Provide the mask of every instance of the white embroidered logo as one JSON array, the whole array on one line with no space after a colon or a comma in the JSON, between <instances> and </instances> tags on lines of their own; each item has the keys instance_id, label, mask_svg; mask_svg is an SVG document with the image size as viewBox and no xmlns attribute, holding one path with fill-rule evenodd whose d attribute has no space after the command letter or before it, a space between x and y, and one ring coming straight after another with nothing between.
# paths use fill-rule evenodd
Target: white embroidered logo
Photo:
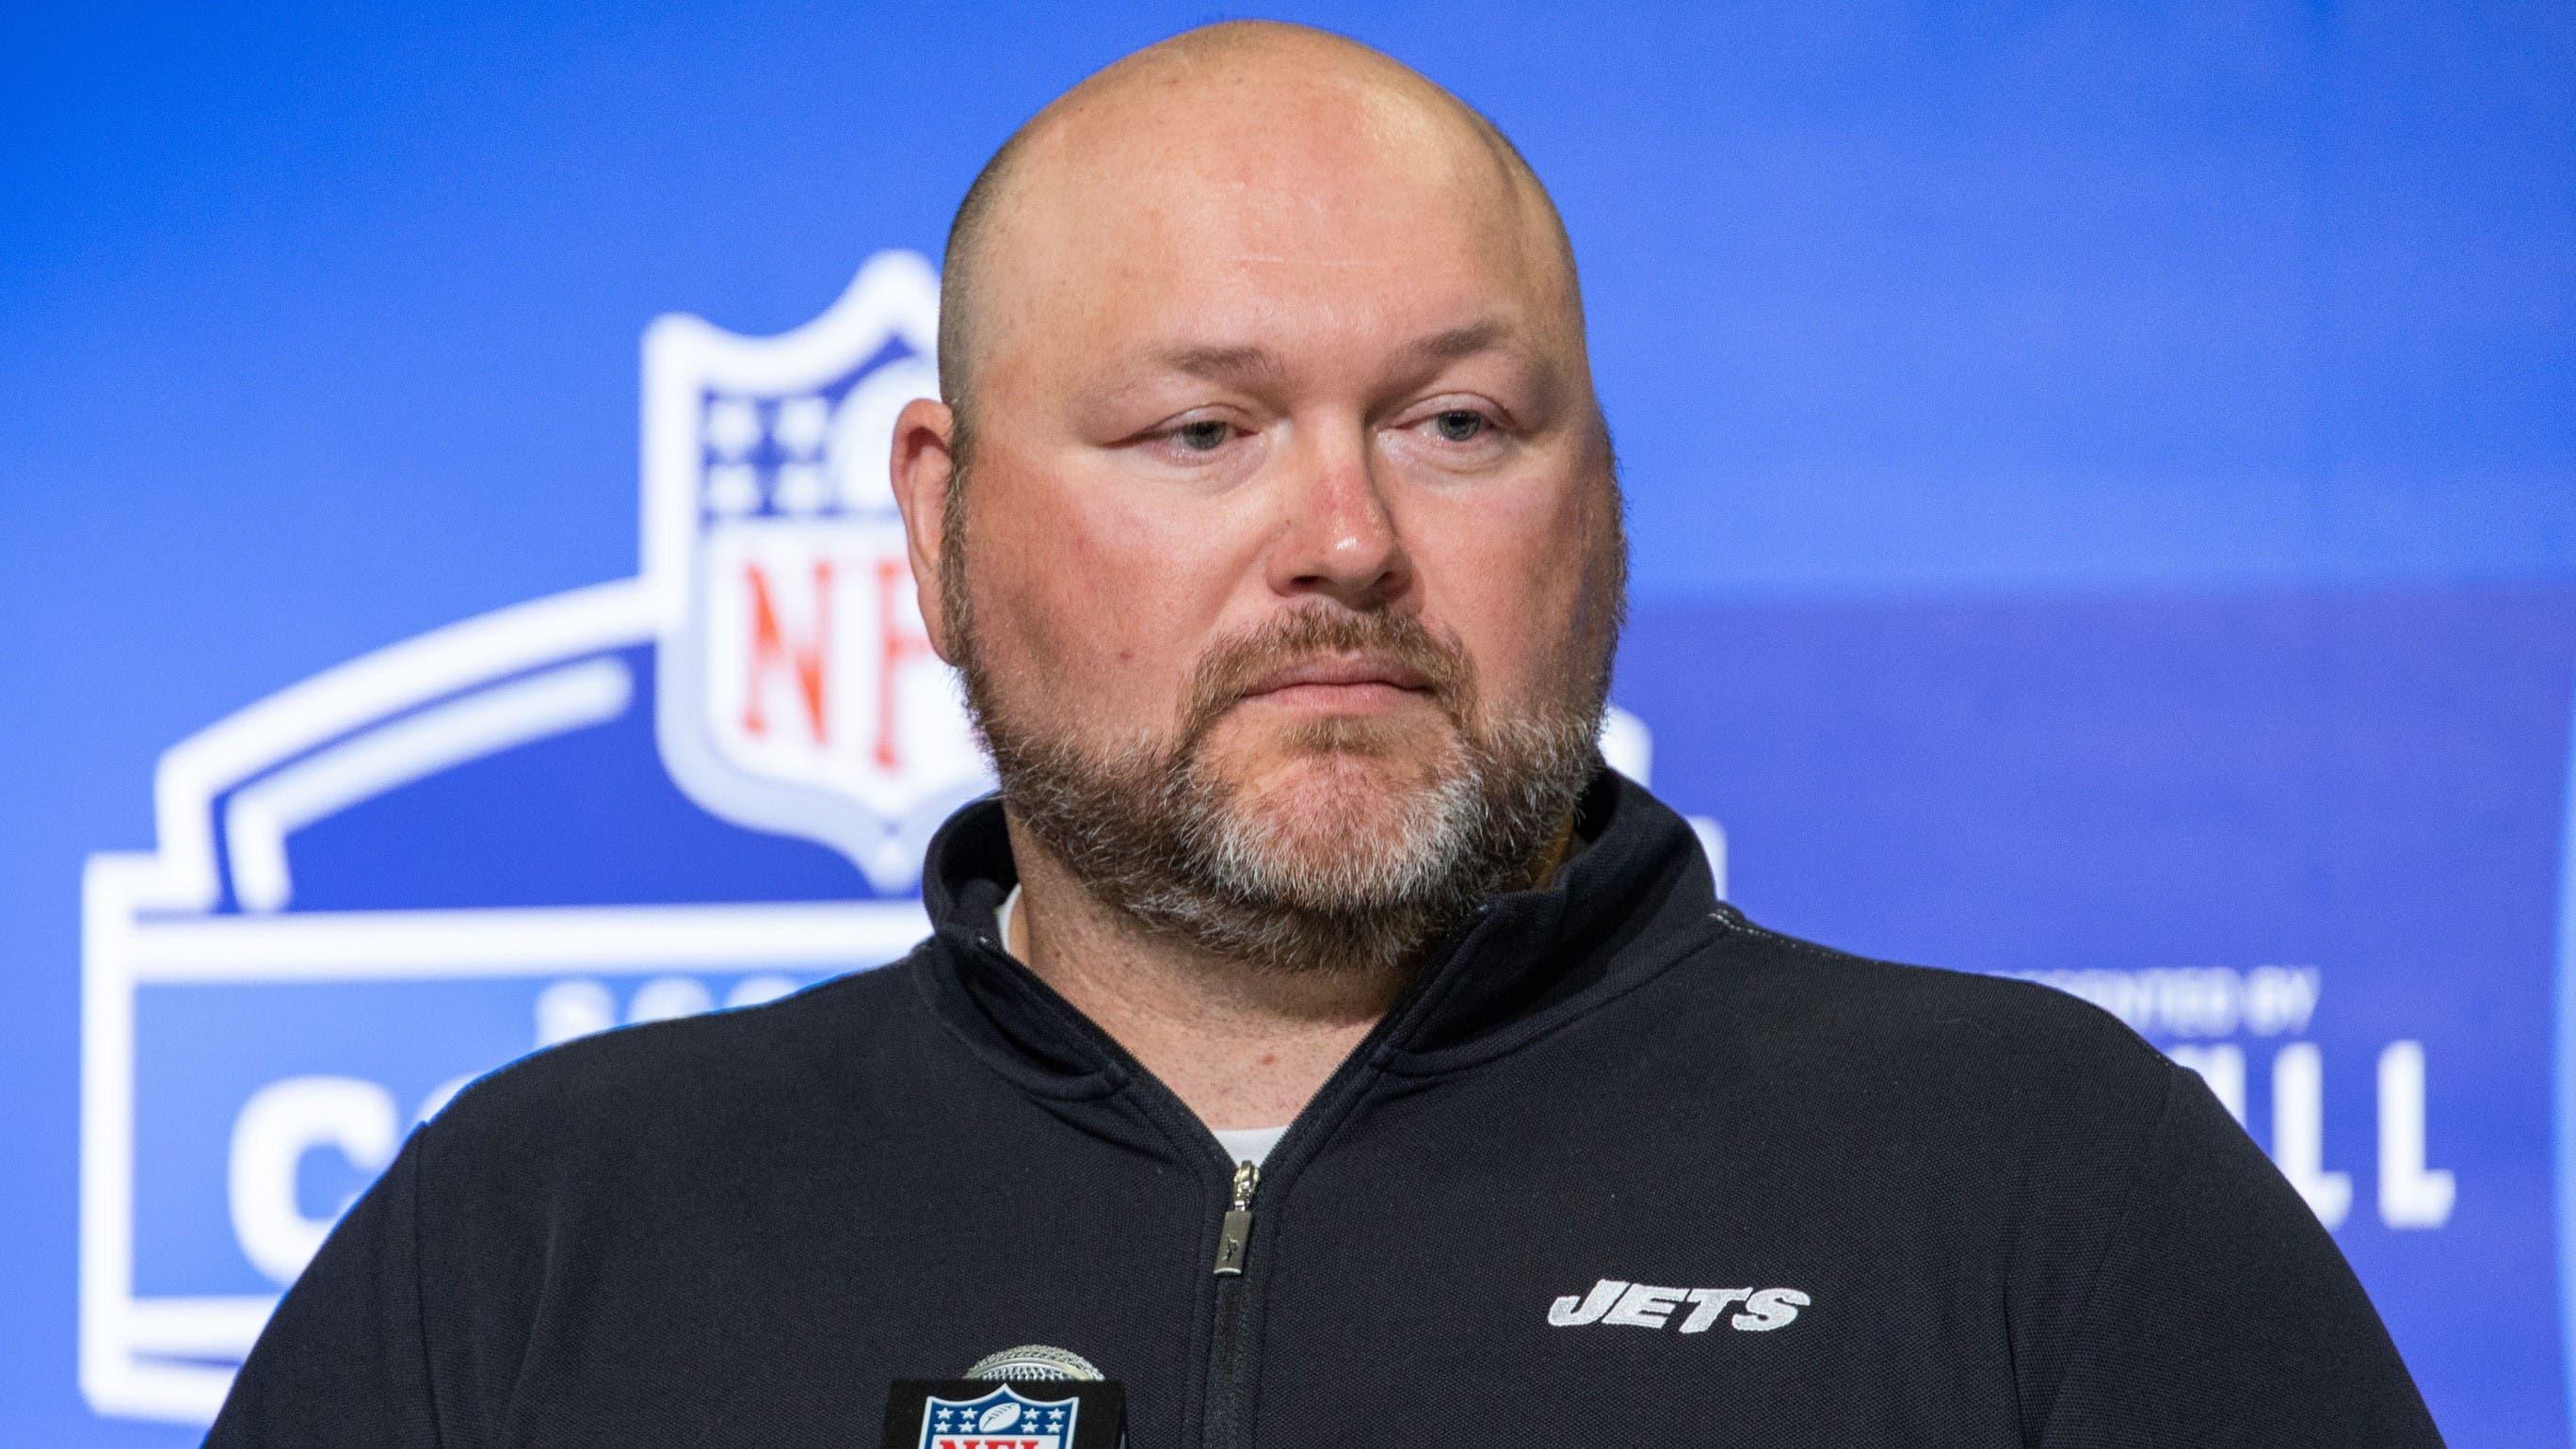
<instances>
[{"instance_id":1,"label":"white embroidered logo","mask_svg":"<svg viewBox=\"0 0 2576 1449\"><path fill-rule=\"evenodd\" d=\"M1789 1325L1812 1300L1807 1293L1793 1288L1673 1288L1606 1279L1597 1281L1586 1295L1556 1297L1548 1312L1548 1322L1555 1327L1587 1326L1596 1323L1656 1329L1676 1326L1684 1335L1705 1332L1732 1309L1730 1327L1742 1331L1772 1331ZM1687 1303L1689 1310L1675 1325L1672 1316Z\"/></svg>"}]
</instances>

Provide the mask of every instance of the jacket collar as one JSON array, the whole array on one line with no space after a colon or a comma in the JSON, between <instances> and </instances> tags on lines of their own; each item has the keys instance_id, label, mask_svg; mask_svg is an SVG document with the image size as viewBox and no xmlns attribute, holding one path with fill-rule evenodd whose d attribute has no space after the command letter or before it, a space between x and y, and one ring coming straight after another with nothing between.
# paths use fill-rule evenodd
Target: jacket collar
<instances>
[{"instance_id":1,"label":"jacket collar","mask_svg":"<svg viewBox=\"0 0 2576 1449\"><path fill-rule=\"evenodd\" d=\"M1605 767L1588 784L1577 805L1577 848L1546 888L1498 895L1429 954L1422 976L1398 1006L1387 1049L1419 1059L1481 1057L1528 1039L1587 999L1621 990L1672 959L1683 938L1698 936L1717 907L1710 870L1689 825L1642 787ZM996 910L1017 879L998 797L987 795L954 813L930 844L922 889L933 933L913 962L934 1010L980 1054L1011 1078L1054 1095L1085 1096L1115 1089L1134 1068L1072 1007L1000 947Z\"/></svg>"}]
</instances>

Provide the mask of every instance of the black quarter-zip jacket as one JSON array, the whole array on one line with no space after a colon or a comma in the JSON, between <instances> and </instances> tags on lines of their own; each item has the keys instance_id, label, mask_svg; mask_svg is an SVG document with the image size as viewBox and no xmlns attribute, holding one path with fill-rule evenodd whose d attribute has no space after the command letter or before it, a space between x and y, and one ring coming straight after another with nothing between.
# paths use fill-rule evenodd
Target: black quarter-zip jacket
<instances>
[{"instance_id":1,"label":"black quarter-zip jacket","mask_svg":"<svg viewBox=\"0 0 2576 1449\"><path fill-rule=\"evenodd\" d=\"M2374 1309L2316 1219L2207 1091L2104 1013L2041 986L1857 959L1764 930L1718 900L1691 831L1642 789L1606 771L1583 797L1579 849L1548 890L1501 896L1439 947L1408 994L1321 1090L1252 1178L1172 1094L996 944L995 909L1014 877L998 805L964 809L933 844L924 889L935 933L900 964L841 977L769 1006L606 1032L490 1074L417 1132L285 1299L241 1374L210 1445L437 1448L874 1445L889 1380L952 1377L991 1351L1033 1342L1073 1350L1125 1384L1135 1449L1492 1445L2005 1446L2420 1445L2440 1440Z\"/></svg>"}]
</instances>

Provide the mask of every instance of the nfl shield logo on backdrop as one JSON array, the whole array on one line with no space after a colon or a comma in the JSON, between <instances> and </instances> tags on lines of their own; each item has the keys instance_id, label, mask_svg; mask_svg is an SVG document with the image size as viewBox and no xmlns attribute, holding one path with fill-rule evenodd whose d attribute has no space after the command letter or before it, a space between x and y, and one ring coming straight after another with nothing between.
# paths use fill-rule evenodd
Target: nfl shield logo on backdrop
<instances>
[{"instance_id":1,"label":"nfl shield logo on backdrop","mask_svg":"<svg viewBox=\"0 0 2576 1449\"><path fill-rule=\"evenodd\" d=\"M844 852L881 891L914 885L929 835L956 806L991 787L952 672L934 655L923 628L888 470L892 423L905 402L936 393L937 277L920 257L888 252L866 265L841 300L815 321L780 337L744 338L692 317L664 318L647 338L645 374L645 570L665 619L658 656L657 741L675 781L705 808L740 824L813 838Z\"/></svg>"},{"instance_id":2,"label":"nfl shield logo on backdrop","mask_svg":"<svg viewBox=\"0 0 2576 1449\"><path fill-rule=\"evenodd\" d=\"M1044 1401L1026 1398L1007 1384L972 1400L951 1400L932 1395L926 1402L919 1449L1065 1449L1074 1443L1074 1429L1080 1406L1079 1399Z\"/></svg>"}]
</instances>

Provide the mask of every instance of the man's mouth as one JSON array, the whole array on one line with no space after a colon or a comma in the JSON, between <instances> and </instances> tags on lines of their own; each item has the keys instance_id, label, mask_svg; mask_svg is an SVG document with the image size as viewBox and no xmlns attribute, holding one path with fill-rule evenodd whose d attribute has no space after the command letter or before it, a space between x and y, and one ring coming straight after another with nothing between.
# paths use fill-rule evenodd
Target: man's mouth
<instances>
[{"instance_id":1,"label":"man's mouth","mask_svg":"<svg viewBox=\"0 0 2576 1449\"><path fill-rule=\"evenodd\" d=\"M1244 701L1314 712L1360 712L1397 707L1411 701L1429 699L1432 683L1426 675L1389 656L1362 654L1307 659L1263 674L1242 692Z\"/></svg>"}]
</instances>

